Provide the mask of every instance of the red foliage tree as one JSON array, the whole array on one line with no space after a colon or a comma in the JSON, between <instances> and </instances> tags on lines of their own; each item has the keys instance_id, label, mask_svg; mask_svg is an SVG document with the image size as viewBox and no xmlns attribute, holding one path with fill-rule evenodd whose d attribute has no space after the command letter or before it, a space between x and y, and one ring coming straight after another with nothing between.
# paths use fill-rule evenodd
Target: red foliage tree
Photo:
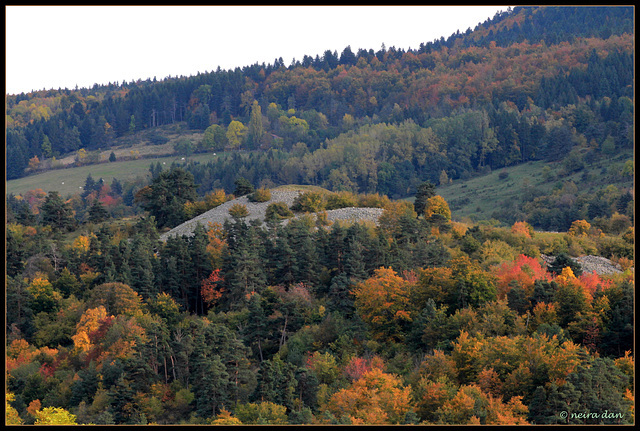
<instances>
[{"instance_id":1,"label":"red foliage tree","mask_svg":"<svg viewBox=\"0 0 640 431\"><path fill-rule=\"evenodd\" d=\"M496 269L495 273L497 280L498 298L503 299L512 287L511 282L516 281L524 288L528 295L532 294L532 291L535 280L540 280L551 281L551 276L537 259L521 254L512 262L504 262Z\"/></svg>"},{"instance_id":2,"label":"red foliage tree","mask_svg":"<svg viewBox=\"0 0 640 431\"><path fill-rule=\"evenodd\" d=\"M201 295L204 301L210 306L215 305L222 295L224 289L220 287L220 283L224 280L220 275L220 269L216 269L210 274L208 278L202 280L201 287Z\"/></svg>"}]
</instances>

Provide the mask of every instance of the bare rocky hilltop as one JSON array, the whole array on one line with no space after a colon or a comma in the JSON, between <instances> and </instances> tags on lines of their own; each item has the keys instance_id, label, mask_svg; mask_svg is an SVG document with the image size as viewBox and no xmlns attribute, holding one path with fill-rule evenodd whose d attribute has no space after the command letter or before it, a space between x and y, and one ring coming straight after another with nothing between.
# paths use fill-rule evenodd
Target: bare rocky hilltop
<instances>
[{"instance_id":1,"label":"bare rocky hilltop","mask_svg":"<svg viewBox=\"0 0 640 431\"><path fill-rule=\"evenodd\" d=\"M257 219L261 220L265 220L266 210L268 205L276 202L284 202L289 208L293 205L295 198L303 191L297 190L277 190L271 190L271 199L266 202L251 202L247 196L240 197L227 202L179 225L164 234L160 235L160 240L165 241L172 236L191 236L198 223L202 225L206 228L211 223L217 223L222 225L226 220L231 218L228 210L235 204L241 204L246 206L249 214L245 219L249 221ZM369 221L377 224L379 218L383 211L381 208L368 208L350 207L326 211L328 221L333 222L339 220L356 222Z\"/></svg>"}]
</instances>

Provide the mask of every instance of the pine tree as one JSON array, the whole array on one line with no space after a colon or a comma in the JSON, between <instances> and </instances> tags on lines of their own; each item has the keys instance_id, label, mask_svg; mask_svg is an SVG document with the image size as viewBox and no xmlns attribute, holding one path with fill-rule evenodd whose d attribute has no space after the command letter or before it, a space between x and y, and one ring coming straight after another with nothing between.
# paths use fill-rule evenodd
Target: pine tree
<instances>
[{"instance_id":1,"label":"pine tree","mask_svg":"<svg viewBox=\"0 0 640 431\"><path fill-rule=\"evenodd\" d=\"M258 228L248 226L242 218L232 221L227 220L224 225L227 241L227 246L223 255L222 276L225 281L227 292L223 302L229 307L236 309L241 307L253 292L260 292L265 285L266 277L261 258L263 254L263 246L255 229Z\"/></svg>"},{"instance_id":2,"label":"pine tree","mask_svg":"<svg viewBox=\"0 0 640 431\"><path fill-rule=\"evenodd\" d=\"M309 286L314 286L317 282L317 274L316 270L318 257L309 226L302 220L293 220L286 226L289 233L289 241L291 249L295 250L293 272L295 281L304 283Z\"/></svg>"},{"instance_id":3,"label":"pine tree","mask_svg":"<svg viewBox=\"0 0 640 431\"><path fill-rule=\"evenodd\" d=\"M199 347L195 355L194 364L193 383L193 391L195 395L196 409L199 416L205 418L210 418L215 416L220 410L220 408L230 404L229 393L229 375L219 356L210 354L205 342L195 344Z\"/></svg>"},{"instance_id":4,"label":"pine tree","mask_svg":"<svg viewBox=\"0 0 640 431\"><path fill-rule=\"evenodd\" d=\"M88 220L93 223L99 223L105 220L110 216L108 211L107 211L99 200L95 198L88 212Z\"/></svg>"},{"instance_id":5,"label":"pine tree","mask_svg":"<svg viewBox=\"0 0 640 431\"><path fill-rule=\"evenodd\" d=\"M254 192L254 187L247 179L243 177L239 177L234 181L235 189L233 193L235 197L239 197L247 195Z\"/></svg>"},{"instance_id":6,"label":"pine tree","mask_svg":"<svg viewBox=\"0 0 640 431\"><path fill-rule=\"evenodd\" d=\"M53 228L61 230L70 230L75 224L75 220L73 216L73 212L71 207L68 203L64 202L57 191L50 191L47 195L40 209L40 214L41 222L46 225L51 225Z\"/></svg>"},{"instance_id":7,"label":"pine tree","mask_svg":"<svg viewBox=\"0 0 640 431\"><path fill-rule=\"evenodd\" d=\"M284 361L278 357L274 357L273 359L262 362L259 374L259 384L257 390L257 398L261 400L283 405L292 410L294 406L297 383L295 376L296 367L292 364Z\"/></svg>"},{"instance_id":8,"label":"pine tree","mask_svg":"<svg viewBox=\"0 0 640 431\"><path fill-rule=\"evenodd\" d=\"M133 237L130 265L131 271L132 288L146 300L155 296L157 292L154 282L155 276L154 276L152 260L154 259L151 244L144 236L138 234Z\"/></svg>"},{"instance_id":9,"label":"pine tree","mask_svg":"<svg viewBox=\"0 0 640 431\"><path fill-rule=\"evenodd\" d=\"M191 308L197 313L204 312L204 306L200 292L201 281L208 277L213 270L207 251L208 239L207 233L202 225L198 223L192 235L189 240L188 248L190 252L190 262L192 266L193 277L190 292L190 298Z\"/></svg>"},{"instance_id":10,"label":"pine tree","mask_svg":"<svg viewBox=\"0 0 640 431\"><path fill-rule=\"evenodd\" d=\"M158 227L170 226L173 227L183 222L185 218L184 203L197 200L196 188L193 175L181 168L173 168L169 171L164 171L160 173L154 179L150 186L150 191L142 201L143 208L151 213L155 218Z\"/></svg>"},{"instance_id":11,"label":"pine tree","mask_svg":"<svg viewBox=\"0 0 640 431\"><path fill-rule=\"evenodd\" d=\"M243 335L245 342L254 352L254 356L262 362L264 359L264 352L263 348L267 339L268 332L267 325L267 316L262 304L263 300L261 295L259 293L255 293L249 298L247 306L249 311L248 322L244 331L243 330Z\"/></svg>"}]
</instances>

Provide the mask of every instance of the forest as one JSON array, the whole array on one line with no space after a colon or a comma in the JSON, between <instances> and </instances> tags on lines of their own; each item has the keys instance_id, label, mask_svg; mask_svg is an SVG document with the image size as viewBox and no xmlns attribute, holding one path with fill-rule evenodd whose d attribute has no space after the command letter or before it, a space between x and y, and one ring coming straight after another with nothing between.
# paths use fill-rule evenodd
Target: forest
<instances>
[{"instance_id":1,"label":"forest","mask_svg":"<svg viewBox=\"0 0 640 431\"><path fill-rule=\"evenodd\" d=\"M67 196L40 188L6 198L5 380L7 424L160 424L164 425L317 424L635 424L634 296L634 19L632 7L515 7L469 30L404 51L396 48L334 52L284 65L282 61L180 77L6 96L7 180L56 169L58 159L76 154L75 166L90 163L91 156L144 133L156 146L166 143L163 127L201 133L201 141L181 140L175 154L221 153L213 162L188 161L164 167L150 158L148 174L133 180L87 178L81 192ZM543 161L562 169L550 193L529 191L513 210L496 211L496 220L457 220L454 207L438 193L438 187L531 161ZM246 220L246 208L236 205L225 223L198 226L192 234L161 239L162 233L238 197L269 203L271 190L290 184L306 185L293 206L270 204L265 221ZM377 223L327 222L326 211L354 207L383 209ZM588 193L566 178L603 162L598 193ZM606 273L587 270L574 258L587 255L607 258L618 270Z\"/></svg>"}]
</instances>

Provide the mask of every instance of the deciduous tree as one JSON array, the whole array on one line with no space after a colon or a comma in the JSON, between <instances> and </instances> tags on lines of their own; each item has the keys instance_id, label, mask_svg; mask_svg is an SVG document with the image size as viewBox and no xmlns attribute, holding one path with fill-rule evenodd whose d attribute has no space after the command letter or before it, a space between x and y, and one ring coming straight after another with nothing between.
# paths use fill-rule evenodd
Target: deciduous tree
<instances>
[{"instance_id":1,"label":"deciduous tree","mask_svg":"<svg viewBox=\"0 0 640 431\"><path fill-rule=\"evenodd\" d=\"M347 416L352 424L403 424L407 414L412 410L411 399L411 386L405 386L397 376L387 373L376 367L364 373L362 377L352 383L350 387L340 390L331 396L325 408L337 418Z\"/></svg>"},{"instance_id":2,"label":"deciduous tree","mask_svg":"<svg viewBox=\"0 0 640 431\"><path fill-rule=\"evenodd\" d=\"M415 310L415 305L411 301L411 292L414 284L397 275L393 269L383 267L375 271L374 276L356 285L353 291L356 309L361 318L366 322L372 331L374 338L381 340L390 340L399 341L404 339L406 331L412 321L412 314Z\"/></svg>"}]
</instances>

